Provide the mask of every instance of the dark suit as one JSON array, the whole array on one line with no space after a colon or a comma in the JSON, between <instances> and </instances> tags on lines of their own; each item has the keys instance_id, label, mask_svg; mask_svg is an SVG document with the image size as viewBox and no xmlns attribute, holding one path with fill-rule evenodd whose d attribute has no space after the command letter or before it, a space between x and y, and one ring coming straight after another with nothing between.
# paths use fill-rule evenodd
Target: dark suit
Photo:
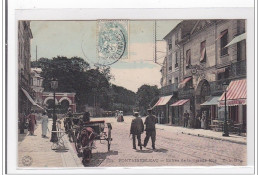
<instances>
[{"instance_id":1,"label":"dark suit","mask_svg":"<svg viewBox=\"0 0 260 175\"><path fill-rule=\"evenodd\" d=\"M155 149L155 145L156 133L155 125L157 122L157 120L155 116L150 114L151 115L147 116L145 121L146 129L145 128L146 132L146 136L144 142L144 144L145 148L148 142L150 137L151 137L152 142L152 146L154 150Z\"/></svg>"},{"instance_id":2,"label":"dark suit","mask_svg":"<svg viewBox=\"0 0 260 175\"><path fill-rule=\"evenodd\" d=\"M141 141L141 134L144 130L144 125L142 119L138 117L136 117L136 118L132 120L130 131L130 134L132 134L133 144L133 148L136 148L136 136L138 141L138 146L142 147L140 146L142 146Z\"/></svg>"}]
</instances>

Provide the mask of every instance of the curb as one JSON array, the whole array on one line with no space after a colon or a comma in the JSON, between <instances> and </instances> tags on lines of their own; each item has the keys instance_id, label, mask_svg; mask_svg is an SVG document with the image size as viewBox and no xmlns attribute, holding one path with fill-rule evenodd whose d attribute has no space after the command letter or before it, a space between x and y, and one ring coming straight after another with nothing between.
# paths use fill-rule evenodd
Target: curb
<instances>
[{"instance_id":1,"label":"curb","mask_svg":"<svg viewBox=\"0 0 260 175\"><path fill-rule=\"evenodd\" d=\"M216 140L227 141L233 143L234 143L240 144L247 145L247 143L242 141L237 141L228 139L222 138L211 136L209 136L201 134L193 134L184 132L180 132L183 134L190 135L194 136L207 138Z\"/></svg>"}]
</instances>

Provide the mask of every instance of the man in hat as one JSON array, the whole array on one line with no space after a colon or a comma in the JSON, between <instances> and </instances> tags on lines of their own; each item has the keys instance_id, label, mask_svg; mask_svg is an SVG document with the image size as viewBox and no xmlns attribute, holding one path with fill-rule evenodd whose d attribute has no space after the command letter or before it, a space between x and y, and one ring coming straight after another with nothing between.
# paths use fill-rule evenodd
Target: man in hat
<instances>
[{"instance_id":1,"label":"man in hat","mask_svg":"<svg viewBox=\"0 0 260 175\"><path fill-rule=\"evenodd\" d=\"M135 118L132 121L130 129L130 134L132 134L133 144L133 149L136 149L136 136L138 141L138 145L140 148L140 150L142 150L141 137L142 132L143 134L144 129L144 125L142 120L139 116L139 114L140 113L136 112L134 114Z\"/></svg>"},{"instance_id":2,"label":"man in hat","mask_svg":"<svg viewBox=\"0 0 260 175\"><path fill-rule=\"evenodd\" d=\"M152 115L152 109L148 109L147 112L148 110L148 115L145 120L146 130L145 128L146 134L146 136L144 142L144 147L146 147L150 137L151 137L152 143L152 148L155 149L155 144L156 132L155 125L157 122L156 116Z\"/></svg>"}]
</instances>

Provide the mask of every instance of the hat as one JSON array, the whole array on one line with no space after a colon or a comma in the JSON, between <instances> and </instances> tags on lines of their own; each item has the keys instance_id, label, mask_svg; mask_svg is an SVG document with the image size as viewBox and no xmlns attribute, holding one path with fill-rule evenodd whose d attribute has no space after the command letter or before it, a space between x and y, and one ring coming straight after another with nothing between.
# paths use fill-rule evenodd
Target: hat
<instances>
[{"instance_id":1,"label":"hat","mask_svg":"<svg viewBox=\"0 0 260 175\"><path fill-rule=\"evenodd\" d=\"M137 115L138 117L139 113L138 112L134 112L135 117Z\"/></svg>"}]
</instances>

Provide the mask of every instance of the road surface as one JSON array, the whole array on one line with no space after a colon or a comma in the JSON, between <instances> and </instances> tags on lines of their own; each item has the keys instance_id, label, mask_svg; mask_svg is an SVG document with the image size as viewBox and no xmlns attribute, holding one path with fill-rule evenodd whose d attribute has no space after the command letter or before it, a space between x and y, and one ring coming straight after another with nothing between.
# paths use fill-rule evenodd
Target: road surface
<instances>
[{"instance_id":1,"label":"road surface","mask_svg":"<svg viewBox=\"0 0 260 175\"><path fill-rule=\"evenodd\" d=\"M134 118L131 116L126 116L124 122L118 123L114 117L108 118L94 118L90 120L104 120L111 123L113 128L112 131L112 136L113 140L111 146L111 150L107 152L107 143L105 142L96 141L95 144L97 148L93 150L93 156L89 166L92 167L122 167L145 166L209 166L232 165L242 166L246 164L246 145L200 137L178 133L165 128L174 126L164 126L156 130L156 150L152 150L151 144L151 140L149 140L147 147L140 151L138 146L136 150L132 149L132 141L129 135L131 120ZM142 136L142 143L145 136L145 132Z\"/></svg>"}]
</instances>

